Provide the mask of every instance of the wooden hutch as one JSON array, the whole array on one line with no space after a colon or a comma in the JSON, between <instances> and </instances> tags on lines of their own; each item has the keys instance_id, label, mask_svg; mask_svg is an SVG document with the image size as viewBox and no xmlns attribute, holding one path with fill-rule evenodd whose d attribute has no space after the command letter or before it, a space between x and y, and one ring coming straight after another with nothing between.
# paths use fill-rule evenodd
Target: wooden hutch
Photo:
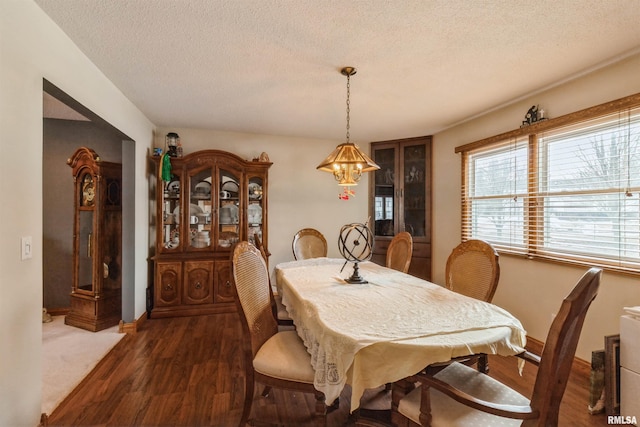
<instances>
[{"instance_id":1,"label":"wooden hutch","mask_svg":"<svg viewBox=\"0 0 640 427\"><path fill-rule=\"evenodd\" d=\"M155 201L155 214L151 222L155 237L155 253L151 258L153 273L153 284L150 288L149 314L152 318L206 314L235 311L230 258L232 248L236 242L246 240L253 242L255 232L261 237L264 245L268 247L267 219L268 171L272 163L265 161L247 161L234 154L218 150L203 150L180 157L151 156L151 160L156 176ZM168 157L170 165L170 173L165 162ZM163 180L163 167L166 173Z\"/></svg>"}]
</instances>

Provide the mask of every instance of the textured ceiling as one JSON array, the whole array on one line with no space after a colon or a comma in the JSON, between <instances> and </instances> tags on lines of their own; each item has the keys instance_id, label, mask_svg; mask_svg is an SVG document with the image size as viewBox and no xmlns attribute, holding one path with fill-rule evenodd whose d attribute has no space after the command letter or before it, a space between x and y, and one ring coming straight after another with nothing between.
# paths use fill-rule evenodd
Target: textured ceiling
<instances>
[{"instance_id":1,"label":"textured ceiling","mask_svg":"<svg viewBox=\"0 0 640 427\"><path fill-rule=\"evenodd\" d=\"M345 128L346 78L339 73L342 66L354 66L359 70L351 80L351 139L358 142L418 136L434 133L545 88L623 58L640 50L640 1L636 0L445 0L371 0L365 1L321 0L35 0L96 65L154 124L164 127L185 127L344 140Z\"/></svg>"}]
</instances>

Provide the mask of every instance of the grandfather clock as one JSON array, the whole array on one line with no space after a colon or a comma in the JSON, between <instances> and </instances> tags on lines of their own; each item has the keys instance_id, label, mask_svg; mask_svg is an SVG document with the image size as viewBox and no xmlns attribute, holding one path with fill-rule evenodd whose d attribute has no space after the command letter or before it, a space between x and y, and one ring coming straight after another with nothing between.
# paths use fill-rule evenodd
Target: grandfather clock
<instances>
[{"instance_id":1,"label":"grandfather clock","mask_svg":"<svg viewBox=\"0 0 640 427\"><path fill-rule=\"evenodd\" d=\"M70 310L65 319L66 324L78 327L95 332L118 324L121 318L121 258L122 254L121 241L122 222L121 187L122 177L121 164L102 161L94 150L82 146L66 161L72 169L74 184L73 268L73 281L70 299Z\"/></svg>"}]
</instances>

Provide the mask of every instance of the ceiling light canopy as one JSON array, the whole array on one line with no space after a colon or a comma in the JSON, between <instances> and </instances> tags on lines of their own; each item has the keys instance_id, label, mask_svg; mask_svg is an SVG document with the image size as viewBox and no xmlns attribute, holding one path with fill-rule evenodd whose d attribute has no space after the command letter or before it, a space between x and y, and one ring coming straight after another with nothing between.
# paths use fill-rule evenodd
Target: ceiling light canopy
<instances>
[{"instance_id":1,"label":"ceiling light canopy","mask_svg":"<svg viewBox=\"0 0 640 427\"><path fill-rule=\"evenodd\" d=\"M316 169L323 171L332 173L340 186L353 186L357 184L361 177L363 172L368 172L380 169L380 167L356 145L350 142L350 77L356 73L356 69L352 67L345 67L340 72L347 77L346 126L346 142L339 145L336 148Z\"/></svg>"}]
</instances>

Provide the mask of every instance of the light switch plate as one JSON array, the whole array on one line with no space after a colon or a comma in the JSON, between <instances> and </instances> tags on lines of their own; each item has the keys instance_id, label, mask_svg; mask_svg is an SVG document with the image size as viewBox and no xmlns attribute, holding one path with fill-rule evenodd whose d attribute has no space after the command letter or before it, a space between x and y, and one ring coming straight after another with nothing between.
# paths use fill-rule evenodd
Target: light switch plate
<instances>
[{"instance_id":1,"label":"light switch plate","mask_svg":"<svg viewBox=\"0 0 640 427\"><path fill-rule=\"evenodd\" d=\"M33 258L32 257L32 237L30 236L25 236L21 238L21 260L25 260Z\"/></svg>"}]
</instances>

